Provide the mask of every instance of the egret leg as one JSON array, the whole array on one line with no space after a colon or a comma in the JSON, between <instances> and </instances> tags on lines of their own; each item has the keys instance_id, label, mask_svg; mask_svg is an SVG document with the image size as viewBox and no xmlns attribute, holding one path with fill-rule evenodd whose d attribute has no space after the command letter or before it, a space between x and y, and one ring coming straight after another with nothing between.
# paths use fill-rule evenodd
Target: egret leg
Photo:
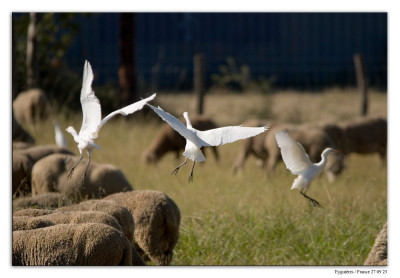
<instances>
[{"instance_id":1,"label":"egret leg","mask_svg":"<svg viewBox=\"0 0 400 278\"><path fill-rule=\"evenodd\" d=\"M176 167L171 173L172 175L176 175L179 171L180 167L181 167L187 163L187 159L185 157L185 161Z\"/></svg>"},{"instance_id":2,"label":"egret leg","mask_svg":"<svg viewBox=\"0 0 400 278\"><path fill-rule=\"evenodd\" d=\"M193 162L193 164L191 172L189 177L188 180L189 184L191 182L193 182L193 173L195 165L196 162Z\"/></svg>"},{"instance_id":3,"label":"egret leg","mask_svg":"<svg viewBox=\"0 0 400 278\"><path fill-rule=\"evenodd\" d=\"M302 195L309 200L311 204L317 207L323 208L319 203L319 202L312 198L307 195L306 194L307 189L306 188L305 192L303 192L304 188L300 191L301 196Z\"/></svg>"},{"instance_id":4,"label":"egret leg","mask_svg":"<svg viewBox=\"0 0 400 278\"><path fill-rule=\"evenodd\" d=\"M88 161L84 174L82 178L82 183L84 182L86 174L90 164L90 157L91 153L90 151L86 152L88 153Z\"/></svg>"},{"instance_id":5,"label":"egret leg","mask_svg":"<svg viewBox=\"0 0 400 278\"><path fill-rule=\"evenodd\" d=\"M67 180L69 180L71 178L75 168L80 162L81 161L83 156L81 152L80 154L80 157L78 161L76 161L78 162L74 164L70 170L67 176Z\"/></svg>"}]
</instances>

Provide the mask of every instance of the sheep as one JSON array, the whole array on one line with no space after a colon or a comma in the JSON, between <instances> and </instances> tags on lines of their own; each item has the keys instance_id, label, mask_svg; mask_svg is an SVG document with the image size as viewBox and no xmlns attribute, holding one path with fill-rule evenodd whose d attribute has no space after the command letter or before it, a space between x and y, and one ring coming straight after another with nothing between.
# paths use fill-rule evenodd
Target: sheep
<instances>
[{"instance_id":1,"label":"sheep","mask_svg":"<svg viewBox=\"0 0 400 278\"><path fill-rule=\"evenodd\" d=\"M100 223L86 223L82 224L60 224L53 226L37 229L29 230L13 231L12 238L12 265L15 266L25 265L30 266L51 265L74 266L130 265L134 262L140 265L144 264L138 256L134 256L135 251L132 245L125 235L111 226Z\"/></svg>"},{"instance_id":2,"label":"sheep","mask_svg":"<svg viewBox=\"0 0 400 278\"><path fill-rule=\"evenodd\" d=\"M27 148L17 150L13 150L13 154L17 152L22 154L28 156L32 163L33 164L34 164L41 159L49 155L57 153L62 154L66 154L73 155L74 153L67 149L60 147L56 145L38 145Z\"/></svg>"},{"instance_id":3,"label":"sheep","mask_svg":"<svg viewBox=\"0 0 400 278\"><path fill-rule=\"evenodd\" d=\"M387 146L387 119L380 117L359 117L338 123L338 126L341 128L344 135L343 151L345 154L354 153L363 154L378 153L383 164L386 164Z\"/></svg>"},{"instance_id":4,"label":"sheep","mask_svg":"<svg viewBox=\"0 0 400 278\"><path fill-rule=\"evenodd\" d=\"M47 118L50 112L50 108L49 101L46 95L42 90L38 89L32 89L22 92L20 92L13 102L13 108L15 115L16 120L21 124L26 123L30 124L35 123L39 120Z\"/></svg>"},{"instance_id":5,"label":"sheep","mask_svg":"<svg viewBox=\"0 0 400 278\"><path fill-rule=\"evenodd\" d=\"M114 217L118 221L122 228L123 233L125 234L127 238L133 242L134 237L133 233L135 229L135 224L134 219L132 215L127 208L120 205L112 201L102 200L89 200L80 203L55 209L54 212L77 211L98 211L109 214ZM25 214L32 214L34 213L25 210ZM24 215L23 213L15 214L14 212L13 216Z\"/></svg>"},{"instance_id":6,"label":"sheep","mask_svg":"<svg viewBox=\"0 0 400 278\"><path fill-rule=\"evenodd\" d=\"M381 265L387 265L387 221L384 226L378 234L376 238L372 248L365 262L364 261L364 265L374 265L372 266Z\"/></svg>"},{"instance_id":7,"label":"sheep","mask_svg":"<svg viewBox=\"0 0 400 278\"><path fill-rule=\"evenodd\" d=\"M27 209L23 209L13 210L12 216L28 216L32 217L45 215L50 214L54 212L52 209L41 209L33 208L29 208Z\"/></svg>"},{"instance_id":8,"label":"sheep","mask_svg":"<svg viewBox=\"0 0 400 278\"><path fill-rule=\"evenodd\" d=\"M40 228L52 226L59 224L71 224L94 223L102 223L110 226L122 232L122 227L116 219L110 215L103 212L95 211L72 211L68 212L57 212L40 216L33 217L29 216L13 216L12 223L12 231L23 230L27 230Z\"/></svg>"},{"instance_id":9,"label":"sheep","mask_svg":"<svg viewBox=\"0 0 400 278\"><path fill-rule=\"evenodd\" d=\"M173 129L170 125L165 123L160 130L151 144L149 148L142 155L142 161L145 163L157 163L163 156L169 152L175 152L177 160L184 149L186 144L186 139ZM210 119L204 116L197 116L190 120L193 127L199 130L206 130L210 129L217 128L216 124ZM216 161L219 161L219 155L216 147L210 147L214 154ZM181 116L180 120L184 123L184 119Z\"/></svg>"},{"instance_id":10,"label":"sheep","mask_svg":"<svg viewBox=\"0 0 400 278\"><path fill-rule=\"evenodd\" d=\"M173 249L178 241L179 233L179 228L181 219L180 210L173 200L169 198L166 194L158 191L146 190L141 191L136 191L112 194L104 198L106 200L111 200L127 208L133 216L135 222L134 241L134 246L141 256L146 260L150 260L159 265L169 265L172 259Z\"/></svg>"},{"instance_id":11,"label":"sheep","mask_svg":"<svg viewBox=\"0 0 400 278\"><path fill-rule=\"evenodd\" d=\"M258 158L260 162L261 166L264 166L266 161L268 157L268 152L265 146L265 139L267 135L267 131L256 136L252 137L242 140L241 148L235 160L233 168L233 174L236 174L242 171L244 167L244 163L250 154L252 154ZM246 122L242 125L252 127L259 127L269 125L271 129L278 122L271 120L263 120L253 119Z\"/></svg>"},{"instance_id":12,"label":"sheep","mask_svg":"<svg viewBox=\"0 0 400 278\"><path fill-rule=\"evenodd\" d=\"M13 210L15 211L28 208L39 208L48 209L46 208L52 209L67 205L69 202L67 198L58 193L53 192L49 193L40 194L35 196L29 196L17 198L12 201Z\"/></svg>"},{"instance_id":13,"label":"sheep","mask_svg":"<svg viewBox=\"0 0 400 278\"><path fill-rule=\"evenodd\" d=\"M78 157L69 155L57 154L52 154L42 159L35 164L32 169L32 196L49 192L58 192L64 195L73 202L77 202L86 199L99 198L117 192L131 191L133 189L123 173L119 169L112 165L108 164L99 164L92 162L88 168L85 179L82 182L83 173L86 169L87 161L85 159L75 168L75 172L73 178L67 179L67 175L72 166L78 159Z\"/></svg>"},{"instance_id":14,"label":"sheep","mask_svg":"<svg viewBox=\"0 0 400 278\"><path fill-rule=\"evenodd\" d=\"M28 194L31 190L30 181L31 179L32 163L28 156L18 152L13 152L12 159L12 192L14 196L19 196Z\"/></svg>"},{"instance_id":15,"label":"sheep","mask_svg":"<svg viewBox=\"0 0 400 278\"><path fill-rule=\"evenodd\" d=\"M311 161L315 163L321 161L321 154L325 148L330 147L337 150L337 147L327 133L317 126L311 126L307 124L303 125L283 124L279 124L268 131L265 142L265 147L268 151L267 173L271 174L274 170L277 164L277 162L281 160L281 156L279 148L277 145L275 137L275 133L283 129L284 129L289 133L292 138L301 143L308 154ZM334 177L340 174L344 167L344 158L343 154L339 152L339 153L332 154L328 157L328 161L324 171L328 174L329 181L333 181Z\"/></svg>"},{"instance_id":16,"label":"sheep","mask_svg":"<svg viewBox=\"0 0 400 278\"><path fill-rule=\"evenodd\" d=\"M15 118L14 113L14 111L12 111L12 141L20 142L33 143L35 142L34 138L25 130Z\"/></svg>"},{"instance_id":17,"label":"sheep","mask_svg":"<svg viewBox=\"0 0 400 278\"><path fill-rule=\"evenodd\" d=\"M29 148L35 145L32 143L25 142L21 141L14 141L16 142L12 142L12 148L13 152L15 150L21 150Z\"/></svg>"}]
</instances>

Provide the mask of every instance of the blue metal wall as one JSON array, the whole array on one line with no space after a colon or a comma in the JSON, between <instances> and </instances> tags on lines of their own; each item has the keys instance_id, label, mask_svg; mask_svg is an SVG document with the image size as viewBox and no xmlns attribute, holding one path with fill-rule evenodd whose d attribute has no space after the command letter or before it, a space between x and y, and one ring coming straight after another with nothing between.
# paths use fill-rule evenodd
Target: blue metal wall
<instances>
[{"instance_id":1,"label":"blue metal wall","mask_svg":"<svg viewBox=\"0 0 400 278\"><path fill-rule=\"evenodd\" d=\"M189 89L192 85L192 62L194 53L203 52L207 57L207 69L208 77L213 73L218 72L218 67L225 62L227 57L234 57L239 64L245 64L249 66L253 77L263 76L268 77L273 75L277 77L275 85L281 87L305 88L310 89L336 85L342 86L355 85L353 55L358 52L364 56L367 73L370 85L386 88L387 84L387 13L138 13L136 17L137 70L139 85L159 90ZM118 13L106 13L87 16L79 15L77 19L81 31L67 53L67 59L71 67L80 72L84 59L90 60L95 70L98 84L109 82L117 84L118 55Z\"/></svg>"}]
</instances>

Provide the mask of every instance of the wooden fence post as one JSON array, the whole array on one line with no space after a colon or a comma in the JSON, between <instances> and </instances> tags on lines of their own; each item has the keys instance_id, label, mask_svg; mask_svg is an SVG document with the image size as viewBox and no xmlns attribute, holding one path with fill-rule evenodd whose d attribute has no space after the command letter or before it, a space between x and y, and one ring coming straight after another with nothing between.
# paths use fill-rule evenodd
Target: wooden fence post
<instances>
[{"instance_id":1,"label":"wooden fence post","mask_svg":"<svg viewBox=\"0 0 400 278\"><path fill-rule=\"evenodd\" d=\"M367 116L368 106L368 95L367 80L365 74L365 68L363 56L357 53L353 56L354 61L357 83L358 88L361 94L361 115L365 116L366 114Z\"/></svg>"},{"instance_id":2,"label":"wooden fence post","mask_svg":"<svg viewBox=\"0 0 400 278\"><path fill-rule=\"evenodd\" d=\"M198 114L202 114L204 110L203 108L204 104L205 84L205 55L201 53L194 55L194 92L196 96L197 104L197 112Z\"/></svg>"}]
</instances>

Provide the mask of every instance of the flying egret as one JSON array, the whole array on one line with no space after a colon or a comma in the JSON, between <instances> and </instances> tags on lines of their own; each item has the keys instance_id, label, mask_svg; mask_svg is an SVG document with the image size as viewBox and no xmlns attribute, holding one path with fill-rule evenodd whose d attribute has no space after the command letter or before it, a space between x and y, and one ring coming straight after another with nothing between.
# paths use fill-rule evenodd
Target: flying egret
<instances>
[{"instance_id":1,"label":"flying egret","mask_svg":"<svg viewBox=\"0 0 400 278\"><path fill-rule=\"evenodd\" d=\"M323 170L327 162L327 155L333 152L338 152L331 148L327 148L322 152L321 156L322 158L320 162L313 164L306 153L302 145L289 136L289 135L285 130L281 130L275 134L276 141L281 151L282 158L285 164L287 169L291 171L291 173L298 176L294 181L292 185L291 189L299 189L301 194L311 202L315 206L321 207L318 201L306 195L307 190L309 189L310 185L314 178L320 174Z\"/></svg>"},{"instance_id":2,"label":"flying egret","mask_svg":"<svg viewBox=\"0 0 400 278\"><path fill-rule=\"evenodd\" d=\"M55 137L56 145L63 148L67 148L67 141L65 136L64 135L64 134L60 128L59 123L56 121L54 121L54 123Z\"/></svg>"},{"instance_id":3,"label":"flying egret","mask_svg":"<svg viewBox=\"0 0 400 278\"><path fill-rule=\"evenodd\" d=\"M90 157L92 149L95 148L100 149L100 146L94 143L94 139L98 138L98 133L101 127L109 120L116 115L119 114L126 116L142 109L145 104L155 98L156 94L115 111L106 116L102 121L101 118L101 107L99 99L96 97L94 92L91 87L93 79L93 72L89 62L85 61L83 73L83 80L80 98L83 115L82 125L78 135L76 131L71 125L65 130L73 136L75 142L78 143L78 147L80 154L80 159L72 167L67 176L68 180L71 177L75 168L82 159L82 153L86 148L88 156L88 161L82 181L83 181L90 163Z\"/></svg>"},{"instance_id":4,"label":"flying egret","mask_svg":"<svg viewBox=\"0 0 400 278\"><path fill-rule=\"evenodd\" d=\"M188 158L193 161L193 165L191 171L188 181L193 182L193 172L196 162L203 162L206 160L201 150L202 147L209 146L217 146L258 135L268 129L268 125L263 127L254 127L230 126L212 129L204 131L200 131L192 127L187 111L182 114L186 121L186 127L182 122L172 115L166 112L159 107L157 108L149 104L146 104L151 108L165 121L182 136L186 139L186 144L184 153L185 158L184 162L179 165L173 170L171 174L177 174L181 166L187 163Z\"/></svg>"}]
</instances>

